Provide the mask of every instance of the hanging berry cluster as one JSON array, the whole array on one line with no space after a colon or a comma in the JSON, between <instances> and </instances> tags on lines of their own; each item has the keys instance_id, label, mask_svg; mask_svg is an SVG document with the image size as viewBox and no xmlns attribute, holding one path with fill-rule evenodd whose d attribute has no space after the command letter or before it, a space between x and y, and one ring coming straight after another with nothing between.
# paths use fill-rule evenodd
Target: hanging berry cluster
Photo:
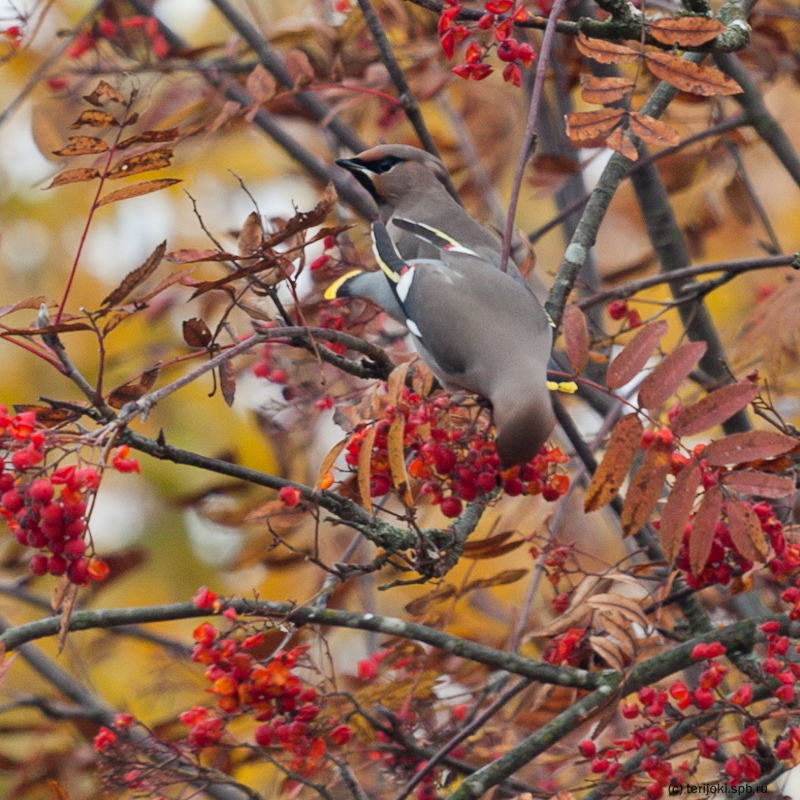
<instances>
[{"instance_id":1,"label":"hanging berry cluster","mask_svg":"<svg viewBox=\"0 0 800 800\"><path fill-rule=\"evenodd\" d=\"M623 702L619 709L624 720L639 720L639 725L629 736L616 739L611 747L601 749L595 741L587 739L578 744L581 754L590 761L590 770L604 780L618 782L621 789L654 800L666 795L668 787L684 786L702 768L709 766L723 771L720 778L730 785L756 781L762 776L761 753L770 752L780 759L794 764L793 750L800 744L800 727L792 725L776 736L761 728L759 719L746 712L753 699L753 684L744 683L731 695L725 695L723 682L729 670L717 660L727 651L721 642L697 644L690 655L695 661L707 661L696 681L696 688L692 689L682 680L675 680L664 689L648 686L639 690L635 699ZM759 626L767 641L767 656L763 663L763 687L768 687L781 706L793 703L800 678L800 667L788 657L789 639L779 634L780 623L769 621ZM693 714L698 715L698 726L705 726L705 735L698 735L696 751L676 765L666 757L664 746L671 744L669 727L679 720L685 721ZM741 733L721 739L717 734L718 720L726 714L743 716ZM635 773L625 768L630 753L645 754ZM710 726L708 710L720 709ZM721 761L719 752L722 743L728 758ZM673 789L668 794L680 794ZM775 715L784 713L778 708ZM766 712L761 718L770 718Z\"/></svg>"},{"instance_id":2,"label":"hanging berry cluster","mask_svg":"<svg viewBox=\"0 0 800 800\"><path fill-rule=\"evenodd\" d=\"M210 692L217 696L217 710L197 706L180 715L180 721L191 729L186 742L195 750L219 743L225 735L228 723L234 718L249 717L258 723L252 734L256 747L277 749L289 758L289 769L300 774L309 774L321 765L331 745L338 747L347 743L353 734L350 727L323 714L321 704L324 700L316 688L305 683L294 670L299 667L307 669L306 654L308 646L302 645L260 660L251 651L263 644L265 637L263 631L239 638L221 634L211 623L204 622L194 630L193 660L207 666L206 677L211 683ZM207 607L210 596L217 597L207 590L201 590L194 601Z\"/></svg>"},{"instance_id":3,"label":"hanging berry cluster","mask_svg":"<svg viewBox=\"0 0 800 800\"><path fill-rule=\"evenodd\" d=\"M355 431L346 447L345 461L354 471L364 464L361 449L372 439L369 462L370 476L370 496L374 498L390 494L394 485L390 453L390 430L397 420L402 422L402 446L404 460L408 460L408 476L418 482L420 495L426 496L449 517L457 517L463 509L463 502L470 502L490 493L499 487L509 496L541 494L547 501L553 501L565 494L569 487L569 477L556 471L557 466L569 460L558 448L543 447L528 463L503 470L493 441L486 439L486 424L468 417L459 419L452 409L450 397L424 398L404 386L399 405L385 407L385 417L373 426L364 425Z\"/></svg>"},{"instance_id":4,"label":"hanging berry cluster","mask_svg":"<svg viewBox=\"0 0 800 800\"><path fill-rule=\"evenodd\" d=\"M136 47L145 47L154 58L160 60L166 58L170 53L171 47L160 31L158 19L151 16L134 15L120 19L113 19L108 16L103 16L93 25L76 36L65 50L65 55L70 58L78 58L96 49L100 40L105 40L122 53L129 54Z\"/></svg>"},{"instance_id":5,"label":"hanging berry cluster","mask_svg":"<svg viewBox=\"0 0 800 800\"><path fill-rule=\"evenodd\" d=\"M692 570L692 535L697 512L689 517L676 563L677 567L684 571L687 584L694 589L713 584L727 585L733 577L742 575L753 568L754 562L752 555L742 551L742 546L732 534L729 519L718 519L715 524L708 557L702 570L696 575ZM768 562L773 575L777 575L792 571L800 567L800 546L787 542L781 522L776 518L770 505L765 502L752 503L740 500L737 504L752 512L754 521L763 532L765 543L771 550L772 556ZM672 453L670 473L676 475L695 462L701 469L701 485L704 490L719 489L721 472L711 467L702 456L705 445L699 445L694 448L691 458L678 453ZM658 431L645 431L641 445L645 449L657 441L670 445L675 437L670 429L662 428ZM723 512L729 517L727 499L722 505ZM656 529L660 529L660 520L655 520L653 524Z\"/></svg>"},{"instance_id":6,"label":"hanging berry cluster","mask_svg":"<svg viewBox=\"0 0 800 800\"><path fill-rule=\"evenodd\" d=\"M47 455L60 445L57 432L38 423L35 413L29 410L10 416L6 407L0 405L0 515L19 544L41 551L30 558L29 567L34 575L65 575L75 585L86 585L90 579L100 581L108 575L108 565L93 554L88 532L87 510L102 478L99 467L82 463L49 467L45 465ZM140 471L138 462L129 456L129 447L118 447L112 458L112 466L120 472Z\"/></svg>"},{"instance_id":7,"label":"hanging berry cluster","mask_svg":"<svg viewBox=\"0 0 800 800\"><path fill-rule=\"evenodd\" d=\"M447 0L447 6L441 13L438 25L438 30L441 46L448 59L452 59L457 45L471 39L465 49L465 61L452 69L453 73L465 79L482 80L492 74L495 69L485 61L494 48L498 59L506 64L501 75L505 81L519 87L522 81L521 67L529 67L537 55L529 43L517 41L512 35L514 24L528 20L531 16L523 6L514 7L514 0L488 0L484 4L485 12L472 28L458 23L457 19L464 7L455 0ZM478 31L491 31L491 38L485 43L473 38Z\"/></svg>"}]
</instances>

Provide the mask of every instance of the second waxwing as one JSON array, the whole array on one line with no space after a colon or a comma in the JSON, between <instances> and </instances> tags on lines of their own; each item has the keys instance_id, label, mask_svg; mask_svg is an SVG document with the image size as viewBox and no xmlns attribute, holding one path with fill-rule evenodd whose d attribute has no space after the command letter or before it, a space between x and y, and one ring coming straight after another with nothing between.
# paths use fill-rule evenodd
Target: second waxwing
<instances>
[{"instance_id":1,"label":"second waxwing","mask_svg":"<svg viewBox=\"0 0 800 800\"><path fill-rule=\"evenodd\" d=\"M552 326L537 299L526 286L487 263L479 254L465 252L456 265L439 259L402 259L383 223L375 221L372 227L374 249L383 273L364 273L344 275L327 290L325 297L367 296L394 316L401 315L410 332L419 355L447 390L462 390L479 395L491 404L498 453L505 466L525 463L535 455L551 434L555 421L546 374L552 343Z\"/></svg>"}]
</instances>

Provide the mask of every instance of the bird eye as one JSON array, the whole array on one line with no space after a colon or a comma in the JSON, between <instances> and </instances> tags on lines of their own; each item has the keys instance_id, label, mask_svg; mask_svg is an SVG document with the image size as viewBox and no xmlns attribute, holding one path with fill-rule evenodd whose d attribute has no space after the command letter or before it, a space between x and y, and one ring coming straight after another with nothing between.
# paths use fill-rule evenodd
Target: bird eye
<instances>
[{"instance_id":1,"label":"bird eye","mask_svg":"<svg viewBox=\"0 0 800 800\"><path fill-rule=\"evenodd\" d=\"M395 156L386 156L375 162L373 162L372 169L377 173L384 173L389 171L397 164L403 160Z\"/></svg>"}]
</instances>

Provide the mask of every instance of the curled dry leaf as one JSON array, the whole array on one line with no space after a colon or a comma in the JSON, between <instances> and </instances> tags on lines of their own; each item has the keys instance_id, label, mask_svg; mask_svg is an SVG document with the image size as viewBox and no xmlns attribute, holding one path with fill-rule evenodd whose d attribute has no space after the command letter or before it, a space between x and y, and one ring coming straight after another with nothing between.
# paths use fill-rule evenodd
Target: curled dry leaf
<instances>
[{"instance_id":1,"label":"curled dry leaf","mask_svg":"<svg viewBox=\"0 0 800 800\"><path fill-rule=\"evenodd\" d=\"M617 494L639 450L644 427L635 412L622 417L613 428L603 459L594 474L587 489L584 501L584 511L589 512L599 509L611 501Z\"/></svg>"},{"instance_id":2,"label":"curled dry leaf","mask_svg":"<svg viewBox=\"0 0 800 800\"><path fill-rule=\"evenodd\" d=\"M175 141L179 137L180 133L178 127L168 129L143 131L121 141L117 146L117 150L123 150L138 144L166 143Z\"/></svg>"},{"instance_id":3,"label":"curled dry leaf","mask_svg":"<svg viewBox=\"0 0 800 800\"><path fill-rule=\"evenodd\" d=\"M691 464L683 469L678 475L664 506L660 522L659 535L661 546L668 564L672 564L677 556L683 541L685 528L690 516L701 480L701 470L697 464Z\"/></svg>"},{"instance_id":4,"label":"curled dry leaf","mask_svg":"<svg viewBox=\"0 0 800 800\"><path fill-rule=\"evenodd\" d=\"M508 569L500 572L493 576L486 578L478 578L467 583L461 593L463 595L472 590L490 588L497 586L506 585L517 582L523 578L529 573L529 569Z\"/></svg>"},{"instance_id":5,"label":"curled dry leaf","mask_svg":"<svg viewBox=\"0 0 800 800\"><path fill-rule=\"evenodd\" d=\"M100 106L108 101L112 101L124 106L126 101L125 97L110 84L104 80L101 80L93 91L89 95L83 96L84 100L94 106Z\"/></svg>"},{"instance_id":6,"label":"curled dry leaf","mask_svg":"<svg viewBox=\"0 0 800 800\"><path fill-rule=\"evenodd\" d=\"M140 173L162 169L169 166L174 152L168 148L160 148L126 158L116 163L107 174L108 179L117 179Z\"/></svg>"},{"instance_id":7,"label":"curled dry leaf","mask_svg":"<svg viewBox=\"0 0 800 800\"><path fill-rule=\"evenodd\" d=\"M628 131L620 125L613 130L605 141L605 145L611 149L621 154L632 162L638 160L639 154L637 148L631 140Z\"/></svg>"},{"instance_id":8,"label":"curled dry leaf","mask_svg":"<svg viewBox=\"0 0 800 800\"><path fill-rule=\"evenodd\" d=\"M605 40L591 39L581 32L577 36L576 44L579 51L585 56L600 63L611 64L631 62L639 56L638 52L626 46L613 43Z\"/></svg>"},{"instance_id":9,"label":"curled dry leaf","mask_svg":"<svg viewBox=\"0 0 800 800\"><path fill-rule=\"evenodd\" d=\"M391 422L387 436L387 452L393 485L395 489L400 495L404 503L409 507L413 506L414 499L409 487L409 481L405 466L404 435L405 421L403 415L397 415Z\"/></svg>"},{"instance_id":10,"label":"curled dry leaf","mask_svg":"<svg viewBox=\"0 0 800 800\"><path fill-rule=\"evenodd\" d=\"M567 135L572 143L585 147L602 146L610 134L620 123L627 113L624 109L606 108L592 111L570 113L566 115Z\"/></svg>"},{"instance_id":11,"label":"curled dry leaf","mask_svg":"<svg viewBox=\"0 0 800 800\"><path fill-rule=\"evenodd\" d=\"M76 121L69 128L76 129L86 126L91 127L119 127L120 124L114 116L108 112L95 109L90 109L82 112Z\"/></svg>"},{"instance_id":12,"label":"curled dry leaf","mask_svg":"<svg viewBox=\"0 0 800 800\"><path fill-rule=\"evenodd\" d=\"M659 500L665 480L671 465L672 448L655 440L645 452L642 464L633 477L624 502L620 520L624 536L629 536L637 532L645 525Z\"/></svg>"},{"instance_id":13,"label":"curled dry leaf","mask_svg":"<svg viewBox=\"0 0 800 800\"><path fill-rule=\"evenodd\" d=\"M316 480L313 489L316 492L320 491L322 485L348 441L346 438L339 442L331 449L323 460L318 472Z\"/></svg>"},{"instance_id":14,"label":"curled dry leaf","mask_svg":"<svg viewBox=\"0 0 800 800\"><path fill-rule=\"evenodd\" d=\"M630 128L631 132L645 142L657 146L677 146L681 140L678 131L667 123L649 116L636 112L629 112Z\"/></svg>"},{"instance_id":15,"label":"curled dry leaf","mask_svg":"<svg viewBox=\"0 0 800 800\"><path fill-rule=\"evenodd\" d=\"M406 612L417 617L421 616L427 612L430 607L456 596L456 588L453 584L447 583L443 583L431 591L413 600L404 607Z\"/></svg>"},{"instance_id":16,"label":"curled dry leaf","mask_svg":"<svg viewBox=\"0 0 800 800\"><path fill-rule=\"evenodd\" d=\"M362 442L359 452L357 468L357 483L362 505L370 514L374 515L370 489L371 477L371 466L372 450L377 432L377 427L373 425L368 430Z\"/></svg>"},{"instance_id":17,"label":"curled dry leaf","mask_svg":"<svg viewBox=\"0 0 800 800\"><path fill-rule=\"evenodd\" d=\"M630 78L609 76L602 78L581 73L580 77L581 95L586 102L595 104L604 105L619 101L634 88L634 83Z\"/></svg>"},{"instance_id":18,"label":"curled dry leaf","mask_svg":"<svg viewBox=\"0 0 800 800\"><path fill-rule=\"evenodd\" d=\"M627 345L617 355L609 366L607 377L607 384L610 389L618 389L636 377L644 367L656 347L667 331L668 325L665 320L660 320L641 327Z\"/></svg>"},{"instance_id":19,"label":"curled dry leaf","mask_svg":"<svg viewBox=\"0 0 800 800\"><path fill-rule=\"evenodd\" d=\"M689 558L691 574L697 576L702 572L710 554L714 538L716 524L721 516L723 501L721 489L717 486L712 486L704 492L697 512L694 518L689 540Z\"/></svg>"},{"instance_id":20,"label":"curled dry leaf","mask_svg":"<svg viewBox=\"0 0 800 800\"><path fill-rule=\"evenodd\" d=\"M101 305L108 307L118 305L136 288L150 276L157 268L164 257L167 242L163 241L155 249L142 265L129 273L118 286L103 300Z\"/></svg>"},{"instance_id":21,"label":"curled dry leaf","mask_svg":"<svg viewBox=\"0 0 800 800\"><path fill-rule=\"evenodd\" d=\"M672 396L705 353L707 348L705 341L683 343L666 355L646 378L642 382L639 389L639 402L643 408L654 410Z\"/></svg>"},{"instance_id":22,"label":"curled dry leaf","mask_svg":"<svg viewBox=\"0 0 800 800\"><path fill-rule=\"evenodd\" d=\"M182 182L181 179L171 179L159 179L133 184L107 194L98 201L97 207L155 192Z\"/></svg>"},{"instance_id":23,"label":"curled dry leaf","mask_svg":"<svg viewBox=\"0 0 800 800\"><path fill-rule=\"evenodd\" d=\"M109 147L105 141L96 137L88 136L73 136L68 138L68 144L59 150L52 151L54 155L63 156L73 156L80 155L95 154L107 151Z\"/></svg>"},{"instance_id":24,"label":"curled dry leaf","mask_svg":"<svg viewBox=\"0 0 800 800\"><path fill-rule=\"evenodd\" d=\"M247 76L245 85L248 92L257 104L261 104L266 102L274 97L277 89L277 84L273 76L266 69L262 64L258 64Z\"/></svg>"},{"instance_id":25,"label":"curled dry leaf","mask_svg":"<svg viewBox=\"0 0 800 800\"><path fill-rule=\"evenodd\" d=\"M508 540L515 532L513 531L506 531L487 538L474 541L468 541L463 548L463 557L475 560L488 559L499 557L515 550L526 543L523 539Z\"/></svg>"},{"instance_id":26,"label":"curled dry leaf","mask_svg":"<svg viewBox=\"0 0 800 800\"><path fill-rule=\"evenodd\" d=\"M682 410L673 421L672 429L676 435L681 436L697 434L722 423L738 412L747 407L758 395L760 390L757 384L744 380L715 390L692 405Z\"/></svg>"},{"instance_id":27,"label":"curled dry leaf","mask_svg":"<svg viewBox=\"0 0 800 800\"><path fill-rule=\"evenodd\" d=\"M92 168L76 168L63 171L53 179L53 181L45 188L48 189L67 184L88 181L100 176L99 170Z\"/></svg>"},{"instance_id":28,"label":"curled dry leaf","mask_svg":"<svg viewBox=\"0 0 800 800\"><path fill-rule=\"evenodd\" d=\"M607 637L595 636L589 636L589 643L595 654L613 669L619 672L624 672L626 660L624 654L616 644L610 641Z\"/></svg>"},{"instance_id":29,"label":"curled dry leaf","mask_svg":"<svg viewBox=\"0 0 800 800\"><path fill-rule=\"evenodd\" d=\"M143 373L139 377L120 386L113 390L108 396L107 401L112 408L119 409L126 405L127 403L136 401L147 393L154 384L159 374L159 368L154 368Z\"/></svg>"},{"instance_id":30,"label":"curled dry leaf","mask_svg":"<svg viewBox=\"0 0 800 800\"><path fill-rule=\"evenodd\" d=\"M196 317L183 321L182 326L182 332L184 340L190 347L200 349L206 348L210 343L212 339L212 334L205 321Z\"/></svg>"},{"instance_id":31,"label":"curled dry leaf","mask_svg":"<svg viewBox=\"0 0 800 800\"><path fill-rule=\"evenodd\" d=\"M713 466L722 466L732 464L739 464L776 457L792 450L800 444L796 438L773 431L756 430L732 434L707 445L703 452L703 458Z\"/></svg>"},{"instance_id":32,"label":"curled dry leaf","mask_svg":"<svg viewBox=\"0 0 800 800\"><path fill-rule=\"evenodd\" d=\"M223 360L219 365L218 370L220 386L224 401L229 407L232 406L235 399L236 385L236 372L231 360Z\"/></svg>"},{"instance_id":33,"label":"curled dry leaf","mask_svg":"<svg viewBox=\"0 0 800 800\"><path fill-rule=\"evenodd\" d=\"M699 46L714 39L720 34L726 31L725 25L718 20L710 17L698 16L685 16L673 18L666 18L653 21L648 24L648 29L654 39L664 44L688 47Z\"/></svg>"},{"instance_id":34,"label":"curled dry leaf","mask_svg":"<svg viewBox=\"0 0 800 800\"><path fill-rule=\"evenodd\" d=\"M644 60L649 70L657 77L669 83L681 91L703 96L732 95L741 93L742 89L736 81L714 68L696 64L683 58L659 51L649 51L644 53Z\"/></svg>"},{"instance_id":35,"label":"curled dry leaf","mask_svg":"<svg viewBox=\"0 0 800 800\"><path fill-rule=\"evenodd\" d=\"M590 340L586 318L582 310L576 305L569 305L565 309L562 320L562 324L566 353L571 366L576 374L582 373L588 363Z\"/></svg>"},{"instance_id":36,"label":"curled dry leaf","mask_svg":"<svg viewBox=\"0 0 800 800\"><path fill-rule=\"evenodd\" d=\"M745 504L734 498L727 498L724 507L728 522L728 529L734 545L741 555L749 561L753 562L766 560L768 553L766 538L757 516L750 506Z\"/></svg>"}]
</instances>

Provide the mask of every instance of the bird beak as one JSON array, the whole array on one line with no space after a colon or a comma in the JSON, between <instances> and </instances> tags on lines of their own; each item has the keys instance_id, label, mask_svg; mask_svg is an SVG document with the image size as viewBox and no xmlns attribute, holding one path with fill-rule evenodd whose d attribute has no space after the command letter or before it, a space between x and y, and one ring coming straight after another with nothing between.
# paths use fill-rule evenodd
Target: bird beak
<instances>
[{"instance_id":1,"label":"bird beak","mask_svg":"<svg viewBox=\"0 0 800 800\"><path fill-rule=\"evenodd\" d=\"M352 159L337 159L335 163L352 174L359 183L370 195L374 199L376 203L381 202L371 177L374 174L360 159L354 158Z\"/></svg>"}]
</instances>

